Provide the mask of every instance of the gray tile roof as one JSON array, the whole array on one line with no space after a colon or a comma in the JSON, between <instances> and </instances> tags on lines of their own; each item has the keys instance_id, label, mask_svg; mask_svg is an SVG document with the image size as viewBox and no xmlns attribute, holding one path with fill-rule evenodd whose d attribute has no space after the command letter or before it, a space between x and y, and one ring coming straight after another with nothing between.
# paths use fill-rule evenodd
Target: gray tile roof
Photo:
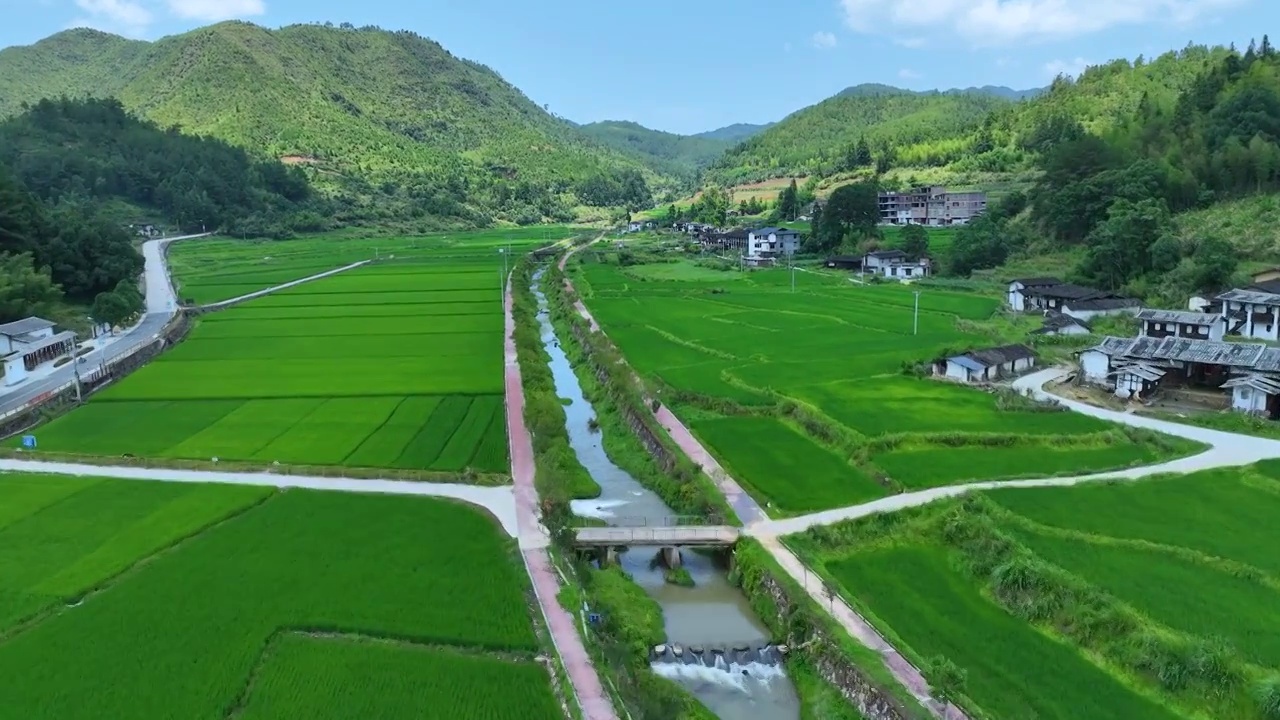
<instances>
[{"instance_id":1,"label":"gray tile roof","mask_svg":"<svg viewBox=\"0 0 1280 720\"><path fill-rule=\"evenodd\" d=\"M1280 306L1280 295L1267 292L1263 292L1237 289L1234 289L1216 296L1215 300Z\"/></svg>"},{"instance_id":2,"label":"gray tile roof","mask_svg":"<svg viewBox=\"0 0 1280 720\"><path fill-rule=\"evenodd\" d=\"M1274 379L1255 374L1249 374L1239 377L1233 378L1223 383L1222 388L1232 388L1241 386L1253 388L1269 395L1273 395L1280 394L1280 383Z\"/></svg>"},{"instance_id":3,"label":"gray tile roof","mask_svg":"<svg viewBox=\"0 0 1280 720\"><path fill-rule=\"evenodd\" d=\"M985 367L993 367L1013 362L1017 360L1027 359L1036 357L1035 352L1025 345L1015 344L1004 346L974 350L949 359L954 361L958 357L968 358L981 364Z\"/></svg>"},{"instance_id":4,"label":"gray tile roof","mask_svg":"<svg viewBox=\"0 0 1280 720\"><path fill-rule=\"evenodd\" d=\"M1214 314L1160 309L1143 309L1138 313L1137 318L1143 320L1201 326L1210 326L1220 321L1222 316Z\"/></svg>"},{"instance_id":5,"label":"gray tile roof","mask_svg":"<svg viewBox=\"0 0 1280 720\"><path fill-rule=\"evenodd\" d=\"M1024 286L1024 288L1042 287L1046 287L1063 284L1061 279L1053 277L1033 277L1029 278L1017 278L1010 280L1010 284L1018 283Z\"/></svg>"},{"instance_id":6,"label":"gray tile roof","mask_svg":"<svg viewBox=\"0 0 1280 720\"><path fill-rule=\"evenodd\" d=\"M1033 334L1046 334L1052 332L1058 331L1071 326L1078 326L1091 331L1090 325L1086 322L1061 313L1054 312L1046 315L1042 327L1034 331Z\"/></svg>"},{"instance_id":7,"label":"gray tile roof","mask_svg":"<svg viewBox=\"0 0 1280 720\"><path fill-rule=\"evenodd\" d=\"M1063 303L1066 308L1077 311L1105 311L1139 306L1140 302L1136 299L1113 296L1105 297L1089 297L1075 300L1069 299Z\"/></svg>"},{"instance_id":8,"label":"gray tile roof","mask_svg":"<svg viewBox=\"0 0 1280 720\"><path fill-rule=\"evenodd\" d=\"M24 319L4 324L0 324L0 334L12 337L18 336L54 327L55 323L36 317L29 317Z\"/></svg>"}]
</instances>

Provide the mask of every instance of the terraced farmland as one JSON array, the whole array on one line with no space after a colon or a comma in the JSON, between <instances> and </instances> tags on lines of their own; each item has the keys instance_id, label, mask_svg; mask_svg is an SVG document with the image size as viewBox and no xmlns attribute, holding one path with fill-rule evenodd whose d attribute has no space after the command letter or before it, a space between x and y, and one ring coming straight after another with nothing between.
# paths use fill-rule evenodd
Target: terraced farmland
<instances>
[{"instance_id":1,"label":"terraced farmland","mask_svg":"<svg viewBox=\"0 0 1280 720\"><path fill-rule=\"evenodd\" d=\"M201 318L187 339L148 366L94 396L89 404L37 430L41 451L265 464L403 469L412 471L505 473L508 467L502 373L501 259L483 236L480 243L422 248L345 273L297 286ZM290 260L290 273L305 274L313 269L301 261L330 264L347 257L322 252L327 246L309 240L272 243L270 252ZM240 247L221 241L206 253L226 255ZM260 288L247 284L235 286L234 294ZM535 246L527 241L511 249L521 253Z\"/></svg>"},{"instance_id":2,"label":"terraced farmland","mask_svg":"<svg viewBox=\"0 0 1280 720\"><path fill-rule=\"evenodd\" d=\"M919 663L943 655L968 672L967 701L992 717L1091 718L1101 719L1214 717L1259 720L1274 717L1274 691L1280 678L1280 634L1274 625L1275 608L1280 606L1280 560L1274 552L1280 533L1273 519L1280 510L1280 464L1272 462L1242 469L1231 468L1132 483L992 491L966 500L823 528L785 540Z\"/></svg>"},{"instance_id":3,"label":"terraced farmland","mask_svg":"<svg viewBox=\"0 0 1280 720\"><path fill-rule=\"evenodd\" d=\"M918 323L913 313L913 289L897 285L852 285L843 274L796 272L794 292L791 273L781 269L743 274L680 261L621 265L615 252L588 250L570 265L571 276L591 311L634 368L655 383L664 398L718 458L773 515L782 516L860 503L899 491L978 480L1084 473L1147 464L1197 450L1181 440L1119 428L1080 414L1056 411L1020 399L903 374L904 367L926 363L945 351L1025 340L1025 335L1000 339L998 325L988 322L999 306L999 298L928 288L921 293Z\"/></svg>"},{"instance_id":4,"label":"terraced farmland","mask_svg":"<svg viewBox=\"0 0 1280 720\"><path fill-rule=\"evenodd\" d=\"M5 701L0 715L28 720L130 718L140 720L309 717L464 718L543 720L562 717L545 667L534 659L540 647L526 601L527 580L514 560L514 545L481 510L426 498L0 474L0 695Z\"/></svg>"}]
</instances>

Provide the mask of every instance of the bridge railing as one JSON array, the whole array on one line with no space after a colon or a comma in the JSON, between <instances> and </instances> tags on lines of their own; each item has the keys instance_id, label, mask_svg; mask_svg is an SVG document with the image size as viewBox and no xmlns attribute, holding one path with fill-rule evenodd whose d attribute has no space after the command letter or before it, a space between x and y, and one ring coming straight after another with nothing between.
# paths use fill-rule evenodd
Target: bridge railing
<instances>
[{"instance_id":1,"label":"bridge railing","mask_svg":"<svg viewBox=\"0 0 1280 720\"><path fill-rule=\"evenodd\" d=\"M685 526L714 526L725 525L722 518L696 515L670 515L666 516L616 516L603 519L575 516L573 522L573 527L605 527L628 528L674 527Z\"/></svg>"}]
</instances>

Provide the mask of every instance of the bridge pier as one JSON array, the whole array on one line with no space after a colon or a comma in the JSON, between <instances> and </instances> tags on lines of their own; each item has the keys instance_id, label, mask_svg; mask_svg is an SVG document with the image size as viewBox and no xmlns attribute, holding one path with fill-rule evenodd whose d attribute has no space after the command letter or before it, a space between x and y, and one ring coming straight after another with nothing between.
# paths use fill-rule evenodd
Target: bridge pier
<instances>
[{"instance_id":1,"label":"bridge pier","mask_svg":"<svg viewBox=\"0 0 1280 720\"><path fill-rule=\"evenodd\" d=\"M662 547L660 552L662 563L669 569L676 569L681 567L682 561L681 550L677 547Z\"/></svg>"}]
</instances>

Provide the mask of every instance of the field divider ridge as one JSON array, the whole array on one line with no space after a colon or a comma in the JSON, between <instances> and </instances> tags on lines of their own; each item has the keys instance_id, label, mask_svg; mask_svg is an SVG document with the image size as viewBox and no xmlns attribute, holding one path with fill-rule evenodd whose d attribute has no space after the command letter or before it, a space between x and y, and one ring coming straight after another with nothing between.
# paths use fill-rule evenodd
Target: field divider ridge
<instances>
[{"instance_id":1,"label":"field divider ridge","mask_svg":"<svg viewBox=\"0 0 1280 720\"><path fill-rule=\"evenodd\" d=\"M213 312L231 307L237 304L251 300L309 282L321 279L364 266L372 262L372 260L366 259L344 266L326 271L229 299L212 303L196 306L195 309L200 312Z\"/></svg>"}]
</instances>

